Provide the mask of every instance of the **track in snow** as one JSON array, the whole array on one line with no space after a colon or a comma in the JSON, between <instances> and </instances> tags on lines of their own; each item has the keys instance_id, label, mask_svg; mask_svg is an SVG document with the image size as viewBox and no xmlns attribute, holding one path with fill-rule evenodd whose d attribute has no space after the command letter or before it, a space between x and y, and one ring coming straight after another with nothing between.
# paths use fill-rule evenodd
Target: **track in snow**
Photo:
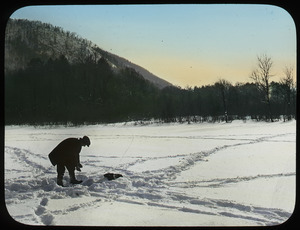
<instances>
[{"instance_id":1,"label":"track in snow","mask_svg":"<svg viewBox=\"0 0 300 230\"><path fill-rule=\"evenodd\" d=\"M253 181L259 179L295 177L295 171L278 173L260 174L249 176L223 177L186 181L178 181L174 180L181 174L202 162L208 162L211 156L223 150L227 150L240 146L254 145L258 143L286 141L276 139L291 135L291 133L282 133L272 135L251 136L247 138L223 137L227 140L231 139L239 142L223 145L199 152L189 153L181 153L163 156L122 156L121 161L119 156L99 156L95 154L87 154L82 162L84 166L83 172L78 174L78 178L84 180L83 184L72 186L65 182L68 187L61 187L56 185L56 171L49 163L47 156L24 149L12 146L5 146L5 154L6 170L5 186L6 204L11 215L17 220L24 223L49 225L56 224L56 217L67 215L82 209L90 210L100 206L104 202L122 202L142 206L155 207L164 210L175 210L179 212L217 216L224 216L232 218L233 222L240 219L249 221L255 225L270 225L283 223L292 213L279 208L263 207L247 203L241 203L234 200L203 197L186 193L183 189L206 188L220 188L237 184L241 182ZM106 172L113 172L122 173L124 177L113 181L107 181L101 176ZM180 136L158 136L136 135L136 138L142 138L148 140L152 138L169 138L180 139ZM68 200L69 204L59 208L51 207L51 201ZM118 167L103 164L104 162L118 162ZM161 161L165 167L159 168L154 164ZM224 138L220 135L214 138L209 136L209 139L220 139ZM203 138L194 136L194 140ZM65 180L69 180L66 172ZM148 163L150 167L143 168ZM183 138L193 139L191 136ZM23 209L30 210L26 213ZM21 207L19 211L15 210Z\"/></svg>"}]
</instances>

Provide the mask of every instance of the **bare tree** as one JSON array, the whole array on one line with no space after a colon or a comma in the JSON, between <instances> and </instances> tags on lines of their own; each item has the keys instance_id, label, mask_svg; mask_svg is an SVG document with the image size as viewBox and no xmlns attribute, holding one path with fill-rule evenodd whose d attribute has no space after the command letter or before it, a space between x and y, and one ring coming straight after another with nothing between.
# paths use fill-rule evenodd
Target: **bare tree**
<instances>
[{"instance_id":1,"label":"bare tree","mask_svg":"<svg viewBox=\"0 0 300 230\"><path fill-rule=\"evenodd\" d=\"M227 98L228 91L230 87L231 86L232 86L230 82L224 79L219 79L215 84L215 86L219 89L221 93L222 99L223 104L224 112L226 123L228 122L228 115Z\"/></svg>"},{"instance_id":2,"label":"bare tree","mask_svg":"<svg viewBox=\"0 0 300 230\"><path fill-rule=\"evenodd\" d=\"M263 92L264 96L264 100L262 100L266 103L267 107L268 115L268 119L269 119L273 122L271 109L270 98L270 79L272 76L270 73L273 62L270 57L268 57L265 53L264 55L258 56L257 59L257 63L258 67L252 72L250 78L253 79L259 90Z\"/></svg>"},{"instance_id":3,"label":"bare tree","mask_svg":"<svg viewBox=\"0 0 300 230\"><path fill-rule=\"evenodd\" d=\"M285 68L283 71L285 75L282 79L281 77L280 83L282 84L284 92L285 100L287 104L286 111L286 113L288 120L291 120L291 101L292 91L294 86L293 75L293 67L285 67Z\"/></svg>"}]
</instances>

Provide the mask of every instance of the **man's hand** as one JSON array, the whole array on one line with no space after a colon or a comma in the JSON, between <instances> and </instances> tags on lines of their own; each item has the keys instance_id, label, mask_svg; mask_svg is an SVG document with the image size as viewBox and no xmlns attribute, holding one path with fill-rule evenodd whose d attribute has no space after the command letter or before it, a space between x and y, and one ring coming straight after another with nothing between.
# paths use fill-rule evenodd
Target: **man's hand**
<instances>
[{"instance_id":1,"label":"man's hand","mask_svg":"<svg viewBox=\"0 0 300 230\"><path fill-rule=\"evenodd\" d=\"M83 167L80 163L75 167L77 171L81 171L80 167L81 169Z\"/></svg>"}]
</instances>

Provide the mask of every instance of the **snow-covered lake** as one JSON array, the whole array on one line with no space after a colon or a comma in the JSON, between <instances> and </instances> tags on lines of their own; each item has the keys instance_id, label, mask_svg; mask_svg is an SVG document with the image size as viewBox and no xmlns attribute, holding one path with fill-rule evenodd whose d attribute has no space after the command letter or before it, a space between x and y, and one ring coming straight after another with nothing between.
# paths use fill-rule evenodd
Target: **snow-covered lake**
<instances>
[{"instance_id":1,"label":"snow-covered lake","mask_svg":"<svg viewBox=\"0 0 300 230\"><path fill-rule=\"evenodd\" d=\"M76 127L51 127L5 126L5 198L8 212L16 221L31 225L77 225L100 226L245 226L275 225L285 222L293 212L295 202L296 132L296 121L275 123L233 121L232 123L170 124L154 124L143 126L131 123L123 124L96 125ZM81 155L82 171L76 173L78 179L82 179L83 183L79 185L69 185L69 174L65 172L64 183L67 187L56 186L56 167L52 166L48 158L49 152L62 140L69 137L81 137L85 135L90 136L91 146L82 148ZM106 181L102 175L107 172L120 173L124 176L113 181Z\"/></svg>"}]
</instances>

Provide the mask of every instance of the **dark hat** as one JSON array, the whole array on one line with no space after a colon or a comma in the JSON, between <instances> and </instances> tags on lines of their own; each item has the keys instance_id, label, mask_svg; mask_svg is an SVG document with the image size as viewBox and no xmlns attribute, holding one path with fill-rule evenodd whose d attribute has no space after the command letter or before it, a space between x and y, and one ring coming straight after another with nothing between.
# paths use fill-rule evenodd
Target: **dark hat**
<instances>
[{"instance_id":1,"label":"dark hat","mask_svg":"<svg viewBox=\"0 0 300 230\"><path fill-rule=\"evenodd\" d=\"M91 145L90 139L86 136L85 135L82 139L84 144L86 144L89 148L90 143Z\"/></svg>"}]
</instances>

